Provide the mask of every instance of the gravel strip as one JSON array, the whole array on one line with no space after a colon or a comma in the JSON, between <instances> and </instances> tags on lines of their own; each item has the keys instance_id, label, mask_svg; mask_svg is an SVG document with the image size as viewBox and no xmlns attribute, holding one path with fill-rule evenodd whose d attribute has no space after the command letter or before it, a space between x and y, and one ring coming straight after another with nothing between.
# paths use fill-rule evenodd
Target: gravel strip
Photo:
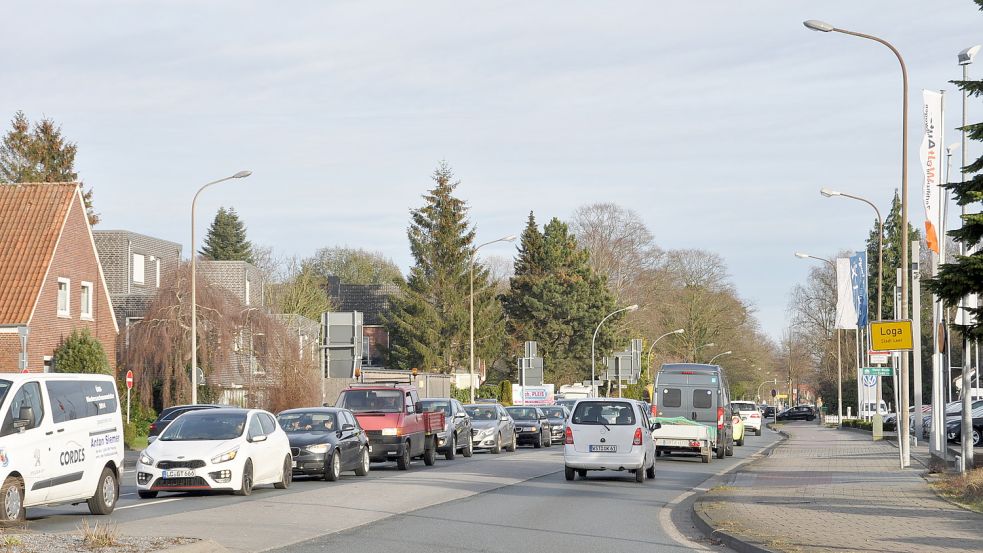
<instances>
[{"instance_id":1,"label":"gravel strip","mask_svg":"<svg viewBox=\"0 0 983 553\"><path fill-rule=\"evenodd\" d=\"M119 536L115 540L116 544L112 546L93 548L84 544L81 536L77 534L51 534L26 532L22 533L13 533L8 531L0 533L0 552L10 553L133 553L155 551L171 547L193 543L201 540L193 538Z\"/></svg>"}]
</instances>

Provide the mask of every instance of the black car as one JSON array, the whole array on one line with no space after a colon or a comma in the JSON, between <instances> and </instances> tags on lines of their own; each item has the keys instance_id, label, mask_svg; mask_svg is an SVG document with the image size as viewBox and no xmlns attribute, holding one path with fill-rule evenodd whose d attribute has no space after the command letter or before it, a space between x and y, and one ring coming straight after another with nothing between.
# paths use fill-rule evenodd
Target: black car
<instances>
[{"instance_id":1,"label":"black car","mask_svg":"<svg viewBox=\"0 0 983 553\"><path fill-rule=\"evenodd\" d=\"M180 405L168 407L162 410L155 421L150 424L149 428L148 437L153 436L157 436L175 419L182 414L190 411L228 407L227 405L209 404L191 404L187 405Z\"/></svg>"},{"instance_id":2,"label":"black car","mask_svg":"<svg viewBox=\"0 0 983 553\"><path fill-rule=\"evenodd\" d=\"M948 442L961 442L962 432L962 422L961 418L953 418L946 422L946 433ZM983 438L980 437L983 435L983 417L974 417L972 420L972 435L974 448L983 446Z\"/></svg>"},{"instance_id":3,"label":"black car","mask_svg":"<svg viewBox=\"0 0 983 553\"><path fill-rule=\"evenodd\" d=\"M420 400L424 412L435 411L443 411L445 416L445 429L437 435L437 451L445 456L446 460L453 460L459 450L465 458L473 456L472 427L471 419L460 402L451 398L429 398Z\"/></svg>"},{"instance_id":4,"label":"black car","mask_svg":"<svg viewBox=\"0 0 983 553\"><path fill-rule=\"evenodd\" d=\"M785 410L779 413L777 417L778 420L788 420L786 421L798 420L813 421L816 417L815 409L811 406L805 405L800 405Z\"/></svg>"},{"instance_id":5,"label":"black car","mask_svg":"<svg viewBox=\"0 0 983 553\"><path fill-rule=\"evenodd\" d=\"M519 445L528 444L538 448L552 446L552 435L549 420L540 408L536 407L513 406L505 408L515 422L516 440Z\"/></svg>"},{"instance_id":6,"label":"black car","mask_svg":"<svg viewBox=\"0 0 983 553\"><path fill-rule=\"evenodd\" d=\"M564 433L565 423L571 412L563 405L544 406L541 409L546 415L550 424L551 432L551 438L553 442L560 443L564 442Z\"/></svg>"},{"instance_id":7,"label":"black car","mask_svg":"<svg viewBox=\"0 0 983 553\"><path fill-rule=\"evenodd\" d=\"M308 476L321 477L329 481L336 481L342 471L353 470L357 476L365 476L369 473L370 447L366 433L362 430L351 411L341 408L300 408L283 411L278 416L278 422L288 436L293 460L293 475L298 476Z\"/></svg>"},{"instance_id":8,"label":"black car","mask_svg":"<svg viewBox=\"0 0 983 553\"><path fill-rule=\"evenodd\" d=\"M775 416L776 410L774 406L767 406L763 408L763 417L769 418L773 418Z\"/></svg>"}]
</instances>

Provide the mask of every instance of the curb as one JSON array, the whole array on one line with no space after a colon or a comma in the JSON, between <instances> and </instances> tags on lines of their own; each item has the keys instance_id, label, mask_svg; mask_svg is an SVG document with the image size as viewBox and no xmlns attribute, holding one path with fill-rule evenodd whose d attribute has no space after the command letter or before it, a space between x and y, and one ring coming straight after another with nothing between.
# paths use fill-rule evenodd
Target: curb
<instances>
[{"instance_id":1,"label":"curb","mask_svg":"<svg viewBox=\"0 0 983 553\"><path fill-rule=\"evenodd\" d=\"M191 543L176 546L164 549L158 551L162 553L228 553L228 549L223 546L214 540L207 539Z\"/></svg>"}]
</instances>

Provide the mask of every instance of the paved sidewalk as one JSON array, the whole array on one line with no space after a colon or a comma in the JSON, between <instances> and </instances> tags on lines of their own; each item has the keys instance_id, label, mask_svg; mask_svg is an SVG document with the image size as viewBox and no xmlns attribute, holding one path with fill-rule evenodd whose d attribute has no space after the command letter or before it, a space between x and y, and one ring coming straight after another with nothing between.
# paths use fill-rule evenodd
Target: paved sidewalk
<instances>
[{"instance_id":1,"label":"paved sidewalk","mask_svg":"<svg viewBox=\"0 0 983 553\"><path fill-rule=\"evenodd\" d=\"M756 548L735 546L739 550L808 551L921 552L934 551L983 552L983 515L964 510L938 498L920 474L925 469L917 464L905 471L899 470L897 447L890 443L871 441L869 435L820 427L814 423L792 423L782 427L791 437L768 455L727 476L694 505L695 513L712 527Z\"/></svg>"}]
</instances>

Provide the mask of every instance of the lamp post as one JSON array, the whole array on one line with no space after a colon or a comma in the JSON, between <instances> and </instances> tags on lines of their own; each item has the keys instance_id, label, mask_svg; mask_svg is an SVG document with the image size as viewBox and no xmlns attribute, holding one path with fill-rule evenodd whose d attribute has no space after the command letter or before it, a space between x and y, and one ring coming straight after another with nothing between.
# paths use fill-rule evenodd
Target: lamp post
<instances>
[{"instance_id":1,"label":"lamp post","mask_svg":"<svg viewBox=\"0 0 983 553\"><path fill-rule=\"evenodd\" d=\"M696 346L693 350L693 355L692 359L695 364L696 361L696 354L698 350L703 348L706 347L713 347L717 344L711 342L709 343L708 343Z\"/></svg>"},{"instance_id":2,"label":"lamp post","mask_svg":"<svg viewBox=\"0 0 983 553\"><path fill-rule=\"evenodd\" d=\"M900 313L902 319L909 319L909 259L908 220L908 165L907 161L908 141L908 77L905 62L899 51L888 41L875 36L837 28L828 23L815 20L808 20L803 23L809 29L821 32L836 32L878 42L891 50L898 60L902 75L901 177L901 267L902 271L901 292L902 299ZM901 358L900 383L902 405L898 405L898 413L906 413L909 404L908 375L909 357L905 353ZM902 466L908 466L910 453L906 440L899 440L899 448L902 453ZM899 416L899 436L909 436L908 417Z\"/></svg>"},{"instance_id":3,"label":"lamp post","mask_svg":"<svg viewBox=\"0 0 983 553\"><path fill-rule=\"evenodd\" d=\"M733 352L729 350L724 352L719 353L712 357L708 363L712 365L715 360L720 357L725 355L729 355L733 353Z\"/></svg>"},{"instance_id":4,"label":"lamp post","mask_svg":"<svg viewBox=\"0 0 983 553\"><path fill-rule=\"evenodd\" d=\"M233 179L245 178L251 175L251 171L239 171L233 175L207 183L198 190L193 199L191 211L191 333L191 373L192 393L191 404L197 404L198 380L197 353L196 295L196 260L195 225L196 203L199 195L207 188L218 183Z\"/></svg>"},{"instance_id":5,"label":"lamp post","mask_svg":"<svg viewBox=\"0 0 983 553\"><path fill-rule=\"evenodd\" d=\"M652 355L655 346L659 341L668 336L676 334L681 334L685 333L685 329L681 328L666 333L658 337L650 346L647 353L647 357L648 361L647 366L647 378L650 378L652 359Z\"/></svg>"},{"instance_id":6,"label":"lamp post","mask_svg":"<svg viewBox=\"0 0 983 553\"><path fill-rule=\"evenodd\" d=\"M516 235L509 235L504 237L481 244L473 249L469 262L469 364L469 392L470 402L474 404L475 398L475 381L474 358L475 341L474 338L474 269L475 261L478 250L485 246L500 242L511 242L516 239Z\"/></svg>"},{"instance_id":7,"label":"lamp post","mask_svg":"<svg viewBox=\"0 0 983 553\"><path fill-rule=\"evenodd\" d=\"M595 397L596 395L595 347L596 337L603 323L615 315L622 312L631 312L635 311L640 307L636 304L635 304L619 309L610 313L603 318L597 326L593 334L591 345L591 369L592 373L591 386L591 397Z\"/></svg>"},{"instance_id":8,"label":"lamp post","mask_svg":"<svg viewBox=\"0 0 983 553\"><path fill-rule=\"evenodd\" d=\"M837 343L837 352L838 386L837 392L838 394L838 424L842 425L842 350L840 328L836 329ZM828 264L831 267L835 275L836 269L836 265L832 260L825 258L811 255L796 251L795 256L802 259L812 259L821 261ZM858 394L858 411L862 400Z\"/></svg>"}]
</instances>

